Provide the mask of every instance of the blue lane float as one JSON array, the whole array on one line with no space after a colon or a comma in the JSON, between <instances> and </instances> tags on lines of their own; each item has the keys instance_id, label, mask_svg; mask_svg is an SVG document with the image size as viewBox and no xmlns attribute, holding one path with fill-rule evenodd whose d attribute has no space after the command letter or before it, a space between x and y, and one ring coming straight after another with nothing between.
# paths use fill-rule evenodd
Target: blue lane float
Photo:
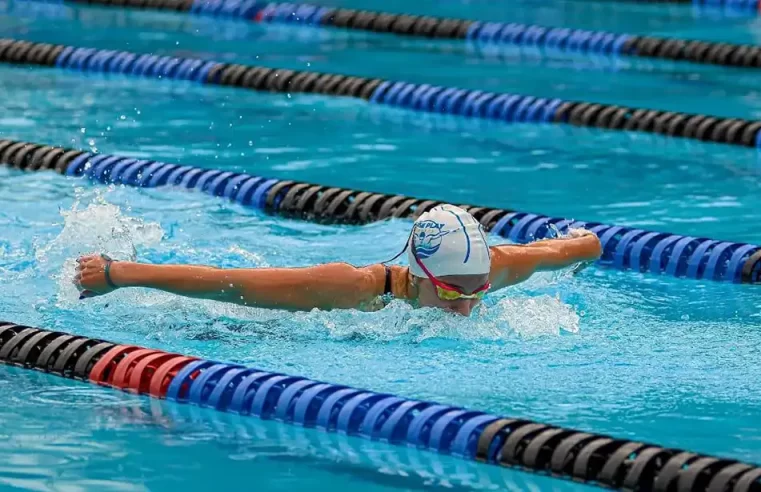
<instances>
[{"instance_id":1,"label":"blue lane float","mask_svg":"<svg viewBox=\"0 0 761 492\"><path fill-rule=\"evenodd\" d=\"M719 491L747 492L758 490L761 468L752 464L588 432L427 401L416 400L384 393L190 356L45 330L0 320L0 363L39 371L153 398L302 427L313 428L328 433L357 437L488 464L542 474L617 490L675 490L692 492Z\"/></svg>"},{"instance_id":2,"label":"blue lane float","mask_svg":"<svg viewBox=\"0 0 761 492\"><path fill-rule=\"evenodd\" d=\"M175 187L194 190L233 201L241 205L288 217L321 222L359 224L388 219L409 218L413 219L442 202L398 195L389 195L251 175L105 154L98 154L39 144L9 140L0 140L0 163L22 170L55 170L67 176L85 178L98 183L150 188L161 187ZM526 243L556 236L576 227L585 227L598 235L604 249L598 264L609 268L692 279L754 284L761 282L761 246L653 231L632 227L619 226L474 205L462 205L491 232L518 243Z\"/></svg>"},{"instance_id":3,"label":"blue lane float","mask_svg":"<svg viewBox=\"0 0 761 492\"><path fill-rule=\"evenodd\" d=\"M562 124L622 131L636 131L748 147L761 147L761 121L645 109L638 109L615 105L571 101L527 95L499 93L342 75L220 63L205 60L151 55L5 39L0 39L0 62L15 64L37 65L84 72L114 73L165 80L180 80L260 91L283 93L308 93L364 99L373 103L414 111L453 115L470 118L491 119L507 123Z\"/></svg>"},{"instance_id":4,"label":"blue lane float","mask_svg":"<svg viewBox=\"0 0 761 492\"><path fill-rule=\"evenodd\" d=\"M526 46L580 55L645 57L743 67L761 68L761 47L683 39L667 38L601 31L482 20L453 19L329 7L311 4L285 3L245 0L53 0L58 3L94 4L122 8L127 7L145 9L168 10L198 15L240 19L254 22L292 24L350 29L436 39L458 39L473 43L500 46ZM693 0L694 8L710 11L720 9L739 15L756 15L759 10L759 0Z\"/></svg>"}]
</instances>

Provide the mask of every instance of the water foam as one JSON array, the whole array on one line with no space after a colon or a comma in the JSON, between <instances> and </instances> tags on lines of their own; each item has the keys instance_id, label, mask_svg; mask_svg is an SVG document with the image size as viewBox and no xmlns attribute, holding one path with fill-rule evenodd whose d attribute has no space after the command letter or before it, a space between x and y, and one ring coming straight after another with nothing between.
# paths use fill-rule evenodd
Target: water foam
<instances>
[{"instance_id":1,"label":"water foam","mask_svg":"<svg viewBox=\"0 0 761 492\"><path fill-rule=\"evenodd\" d=\"M356 310L313 311L292 313L226 304L214 301L193 300L175 297L150 296L154 307L159 307L163 313L156 315L168 324L161 328L186 326L169 336L204 340L215 339L262 339L303 340L326 339L378 343L398 342L417 344L432 341L458 340L463 341L504 341L578 333L580 329L580 316L573 307L550 295L501 297L492 305L482 305L476 308L469 318L432 308L414 308L404 301L396 300L380 311L364 312ZM188 319L195 319L200 323L188 323Z\"/></svg>"}]
</instances>

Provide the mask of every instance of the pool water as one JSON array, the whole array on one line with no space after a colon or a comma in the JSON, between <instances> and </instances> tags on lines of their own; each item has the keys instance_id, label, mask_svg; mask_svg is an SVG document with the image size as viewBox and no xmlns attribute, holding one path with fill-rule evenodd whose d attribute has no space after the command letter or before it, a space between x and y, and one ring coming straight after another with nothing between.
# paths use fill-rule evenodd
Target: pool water
<instances>
[{"instance_id":1,"label":"pool water","mask_svg":"<svg viewBox=\"0 0 761 492\"><path fill-rule=\"evenodd\" d=\"M573 277L569 272L545 273L491 296L469 320L396 302L379 313L337 312L286 313L239 307L134 289L80 302L70 281L77 254L103 250L118 258L237 267L300 266L329 261L369 264L395 256L408 234L410 222L392 221L359 227L318 225L268 216L213 197L186 191L103 187L49 173L31 175L0 168L0 319L253 366L270 370L746 460L761 461L761 377L755 358L760 341L761 304L755 287L710 283L591 268ZM761 168L756 151L645 135L535 125L507 125L409 113L348 99L263 94L189 84L0 66L4 110L0 115L0 136L304 181L536 212L736 241L761 242L757 224ZM160 402L13 368L0 367L1 487L37 490L197 490L253 484L267 490L398 490L445 489L584 490L585 486L370 442ZM509 52L487 55L462 50L463 46L349 32L212 20L172 14L2 3L0 26L5 37L357 74L753 118L761 107L756 71L639 60L599 60ZM508 6L483 1L467 3L422 2L410 7L434 14L507 20L513 13L526 22L714 39L724 25L724 41L752 41L755 17L719 18L681 6L596 5L589 2L557 2L548 7L525 1ZM341 5L404 11L406 4L356 0Z\"/></svg>"}]
</instances>

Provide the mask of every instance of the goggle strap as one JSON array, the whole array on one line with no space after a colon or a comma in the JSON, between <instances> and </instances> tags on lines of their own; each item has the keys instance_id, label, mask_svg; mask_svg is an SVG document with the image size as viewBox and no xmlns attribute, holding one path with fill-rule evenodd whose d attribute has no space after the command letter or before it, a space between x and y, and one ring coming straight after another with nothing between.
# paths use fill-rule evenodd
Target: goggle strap
<instances>
[{"instance_id":1,"label":"goggle strap","mask_svg":"<svg viewBox=\"0 0 761 492\"><path fill-rule=\"evenodd\" d=\"M415 229L415 228L414 224L413 227L409 234L404 246L402 250L392 258L388 260L381 262L381 264L386 264L391 262L397 259L405 253L409 245L410 241Z\"/></svg>"}]
</instances>

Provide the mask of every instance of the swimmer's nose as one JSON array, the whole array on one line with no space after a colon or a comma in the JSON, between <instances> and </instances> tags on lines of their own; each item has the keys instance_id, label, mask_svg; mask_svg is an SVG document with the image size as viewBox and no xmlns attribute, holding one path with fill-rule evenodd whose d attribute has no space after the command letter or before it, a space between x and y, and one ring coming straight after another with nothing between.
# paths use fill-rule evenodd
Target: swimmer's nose
<instances>
[{"instance_id":1,"label":"swimmer's nose","mask_svg":"<svg viewBox=\"0 0 761 492\"><path fill-rule=\"evenodd\" d=\"M470 315L472 309L472 305L469 301L465 300L461 300L459 301L455 301L448 305L447 308L448 311L466 316Z\"/></svg>"}]
</instances>

